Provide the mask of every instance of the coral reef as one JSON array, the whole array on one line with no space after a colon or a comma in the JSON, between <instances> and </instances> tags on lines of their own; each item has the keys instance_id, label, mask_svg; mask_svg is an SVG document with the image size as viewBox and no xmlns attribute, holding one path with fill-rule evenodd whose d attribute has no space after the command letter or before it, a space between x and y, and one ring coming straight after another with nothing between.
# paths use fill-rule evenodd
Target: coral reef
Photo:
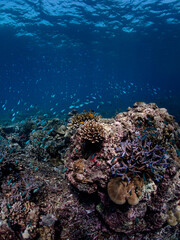
<instances>
[{"instance_id":1,"label":"coral reef","mask_svg":"<svg viewBox=\"0 0 180 240\"><path fill-rule=\"evenodd\" d=\"M79 114L77 113L70 118L69 127L71 129L76 129L81 125L85 123L87 121L92 120L97 121L99 120L101 116L97 114L96 114L93 112L84 112Z\"/></svg>"},{"instance_id":2,"label":"coral reef","mask_svg":"<svg viewBox=\"0 0 180 240\"><path fill-rule=\"evenodd\" d=\"M172 116L168 114L166 109L158 108L156 104L135 103L133 107L128 109L128 112L124 112L117 115L114 120L99 121L103 126L106 132L104 140L100 148L96 152L92 151L90 155L86 156L82 150L82 143L76 133L71 138L71 145L66 156L66 166L68 167L66 175L71 184L81 192L85 192L89 194L94 194L100 198L99 213L106 223L113 231L127 234L134 234L137 232L147 232L161 228L166 222L168 218L168 211L172 206L172 202L176 202L179 196L178 190L179 162L178 150L179 134L179 127ZM157 221L152 221L154 216ZM139 183L136 182L139 178Z\"/></svg>"},{"instance_id":3,"label":"coral reef","mask_svg":"<svg viewBox=\"0 0 180 240\"><path fill-rule=\"evenodd\" d=\"M151 239L158 240L170 240L179 239L179 212L180 158L179 154L180 148L180 128L172 116L168 114L166 109L158 108L156 104L135 103L133 108L129 108L128 112L118 113L114 119L105 119L91 116L83 121L77 120L73 128L58 119L45 119L41 116L36 116L26 121L9 126L0 127L0 222L0 240L38 239L43 240L67 239L74 240L82 239L93 240L115 240L119 239L128 240L147 240ZM96 115L90 112L88 114Z\"/></svg>"}]
</instances>

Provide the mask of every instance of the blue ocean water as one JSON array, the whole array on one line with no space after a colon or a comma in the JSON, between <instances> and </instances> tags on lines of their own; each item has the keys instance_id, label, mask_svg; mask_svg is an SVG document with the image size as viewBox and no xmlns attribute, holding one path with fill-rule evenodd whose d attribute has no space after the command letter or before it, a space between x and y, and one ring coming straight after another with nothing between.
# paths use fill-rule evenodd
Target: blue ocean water
<instances>
[{"instance_id":1,"label":"blue ocean water","mask_svg":"<svg viewBox=\"0 0 180 240\"><path fill-rule=\"evenodd\" d=\"M164 107L180 121L180 1L176 0L87 0L81 1L63 0L0 0L0 111L1 119L8 119L12 122L16 122L30 115L42 113L62 118L74 108L80 112L92 109L106 117L112 117L117 112L126 111L128 106L132 106L136 101L154 102L160 107Z\"/></svg>"}]
</instances>

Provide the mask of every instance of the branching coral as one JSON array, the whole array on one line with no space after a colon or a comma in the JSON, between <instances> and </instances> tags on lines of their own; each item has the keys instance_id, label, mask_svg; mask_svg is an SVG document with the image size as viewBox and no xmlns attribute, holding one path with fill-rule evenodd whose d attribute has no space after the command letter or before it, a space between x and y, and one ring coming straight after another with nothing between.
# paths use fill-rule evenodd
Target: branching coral
<instances>
[{"instance_id":1,"label":"branching coral","mask_svg":"<svg viewBox=\"0 0 180 240\"><path fill-rule=\"evenodd\" d=\"M99 123L93 120L91 121L87 121L80 127L79 132L78 132L83 142L84 141L89 142L93 144L97 143L101 143L104 139L105 135L105 131L102 124Z\"/></svg>"},{"instance_id":2,"label":"branching coral","mask_svg":"<svg viewBox=\"0 0 180 240\"><path fill-rule=\"evenodd\" d=\"M87 158L92 154L96 152L100 151L103 141L105 138L105 130L103 124L95 121L93 120L89 121L86 121L82 126L78 128L77 132L76 136L77 135L78 142L80 145L81 150L84 158Z\"/></svg>"},{"instance_id":3,"label":"branching coral","mask_svg":"<svg viewBox=\"0 0 180 240\"><path fill-rule=\"evenodd\" d=\"M78 114L78 113L71 118L70 120L69 127L73 129L77 129L80 125L84 124L86 121L93 120L97 122L100 118L101 116L97 114L96 114L93 112L85 112Z\"/></svg>"},{"instance_id":4,"label":"branching coral","mask_svg":"<svg viewBox=\"0 0 180 240\"><path fill-rule=\"evenodd\" d=\"M123 204L124 204L127 200L130 205L137 205L139 202L139 198L141 195L142 189L144 184L144 180L141 178L136 177L131 180L132 181L128 183L127 181L122 181L120 177L118 177L111 179L111 180L108 184L108 194L110 198L114 203L122 205Z\"/></svg>"},{"instance_id":5,"label":"branching coral","mask_svg":"<svg viewBox=\"0 0 180 240\"><path fill-rule=\"evenodd\" d=\"M169 164L168 159L166 152L161 145L155 144L150 140L148 134L143 134L136 137L133 141L127 140L125 142L121 142L119 146L115 150L117 154L115 158L112 161L113 165L111 168L112 175L116 175L121 176L122 180L126 179L129 180L129 177L134 176L137 174L145 178L145 175L150 176L156 181L160 181L163 177L164 172Z\"/></svg>"}]
</instances>

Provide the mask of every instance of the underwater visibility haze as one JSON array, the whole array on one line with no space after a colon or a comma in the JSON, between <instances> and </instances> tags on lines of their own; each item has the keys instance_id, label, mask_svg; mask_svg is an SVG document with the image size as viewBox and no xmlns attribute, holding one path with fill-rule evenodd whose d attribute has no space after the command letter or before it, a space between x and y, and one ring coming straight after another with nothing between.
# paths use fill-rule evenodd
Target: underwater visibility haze
<instances>
[{"instance_id":1,"label":"underwater visibility haze","mask_svg":"<svg viewBox=\"0 0 180 240\"><path fill-rule=\"evenodd\" d=\"M136 101L155 102L160 106L167 108L170 113L180 118L180 100L179 96L180 76L180 2L173 0L132 0L82 1L30 0L26 1L14 0L1 0L0 5L0 50L1 54L0 61L0 113L9 116L27 113L36 108L57 115L67 114L72 106L79 111L92 109L99 112L105 116L114 116L115 113L126 109Z\"/></svg>"},{"instance_id":2,"label":"underwater visibility haze","mask_svg":"<svg viewBox=\"0 0 180 240\"><path fill-rule=\"evenodd\" d=\"M180 0L0 0L0 240L171 240L180 239L179 229L180 219L180 93Z\"/></svg>"}]
</instances>

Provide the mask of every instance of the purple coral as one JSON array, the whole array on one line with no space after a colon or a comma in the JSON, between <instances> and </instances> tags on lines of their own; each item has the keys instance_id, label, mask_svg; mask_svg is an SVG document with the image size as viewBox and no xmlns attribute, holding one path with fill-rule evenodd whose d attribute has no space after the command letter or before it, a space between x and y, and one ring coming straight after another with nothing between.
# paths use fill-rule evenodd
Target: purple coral
<instances>
[{"instance_id":1,"label":"purple coral","mask_svg":"<svg viewBox=\"0 0 180 240\"><path fill-rule=\"evenodd\" d=\"M163 174L169 164L168 160L168 156L166 152L162 146L158 144L154 144L149 135L149 134L145 133L136 137L133 141L127 140L125 142L121 142L119 148L117 146L115 150L117 154L111 162L113 165L111 168L111 174L121 176L123 181L125 179L130 180L130 177L136 174L140 175L140 176L145 178L145 174L146 176L154 178L155 181L159 181L163 178Z\"/></svg>"}]
</instances>

